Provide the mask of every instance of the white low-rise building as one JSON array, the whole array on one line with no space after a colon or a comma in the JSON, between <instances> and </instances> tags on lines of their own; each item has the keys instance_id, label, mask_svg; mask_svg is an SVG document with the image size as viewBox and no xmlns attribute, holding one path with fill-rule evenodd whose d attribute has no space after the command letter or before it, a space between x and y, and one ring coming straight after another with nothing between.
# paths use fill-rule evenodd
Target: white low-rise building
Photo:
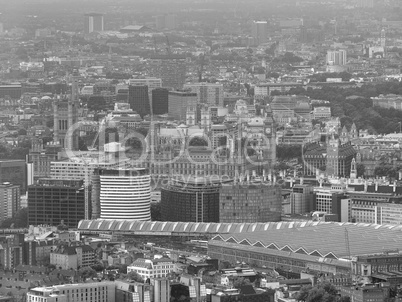
<instances>
[{"instance_id":1,"label":"white low-rise building","mask_svg":"<svg viewBox=\"0 0 402 302\"><path fill-rule=\"evenodd\" d=\"M156 278L165 277L174 270L175 265L172 260L168 258L154 259L146 259L140 258L135 260L131 265L127 267L127 273L134 272L138 273L141 277L145 280L149 278Z\"/></svg>"}]
</instances>

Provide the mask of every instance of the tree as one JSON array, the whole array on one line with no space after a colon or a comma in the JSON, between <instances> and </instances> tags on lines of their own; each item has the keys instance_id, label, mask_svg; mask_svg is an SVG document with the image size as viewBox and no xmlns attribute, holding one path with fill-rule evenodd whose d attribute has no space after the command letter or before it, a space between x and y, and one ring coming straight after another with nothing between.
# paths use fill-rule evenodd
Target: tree
<instances>
[{"instance_id":1,"label":"tree","mask_svg":"<svg viewBox=\"0 0 402 302\"><path fill-rule=\"evenodd\" d=\"M28 221L27 214L28 216L27 208L22 208L21 210L17 211L15 215L11 218L6 219L1 223L0 228L10 228L13 224L15 228L27 228L28 226Z\"/></svg>"},{"instance_id":2,"label":"tree","mask_svg":"<svg viewBox=\"0 0 402 302\"><path fill-rule=\"evenodd\" d=\"M338 301L338 291L334 285L328 282L324 282L312 287L311 285L303 286L299 292L296 296L296 300L306 302L333 302Z\"/></svg>"},{"instance_id":3,"label":"tree","mask_svg":"<svg viewBox=\"0 0 402 302\"><path fill-rule=\"evenodd\" d=\"M363 164L359 163L356 166L357 173L357 177L363 177L365 173L365 166Z\"/></svg>"},{"instance_id":4,"label":"tree","mask_svg":"<svg viewBox=\"0 0 402 302\"><path fill-rule=\"evenodd\" d=\"M132 271L127 274L127 279L130 280L137 282L143 283L144 281L142 277L136 272L134 271Z\"/></svg>"},{"instance_id":5,"label":"tree","mask_svg":"<svg viewBox=\"0 0 402 302\"><path fill-rule=\"evenodd\" d=\"M84 268L80 268L78 272L79 276L84 280L88 278L96 278L97 276L97 272L93 269L90 267L82 267Z\"/></svg>"},{"instance_id":6,"label":"tree","mask_svg":"<svg viewBox=\"0 0 402 302\"><path fill-rule=\"evenodd\" d=\"M100 263L96 264L92 266L90 267L97 272L102 272L104 270L104 266Z\"/></svg>"},{"instance_id":7,"label":"tree","mask_svg":"<svg viewBox=\"0 0 402 302\"><path fill-rule=\"evenodd\" d=\"M161 221L161 206L160 202L156 203L151 203L151 220L154 221Z\"/></svg>"},{"instance_id":8,"label":"tree","mask_svg":"<svg viewBox=\"0 0 402 302\"><path fill-rule=\"evenodd\" d=\"M233 280L233 285L235 288L239 288L246 285L251 285L251 283L249 279L247 278L242 277L238 277Z\"/></svg>"},{"instance_id":9,"label":"tree","mask_svg":"<svg viewBox=\"0 0 402 302\"><path fill-rule=\"evenodd\" d=\"M24 129L22 128L18 130L18 134L19 136L23 136L27 135L27 131Z\"/></svg>"},{"instance_id":10,"label":"tree","mask_svg":"<svg viewBox=\"0 0 402 302\"><path fill-rule=\"evenodd\" d=\"M194 137L194 139L193 137L189 143L189 146L208 146L208 142L203 138L201 137Z\"/></svg>"}]
</instances>

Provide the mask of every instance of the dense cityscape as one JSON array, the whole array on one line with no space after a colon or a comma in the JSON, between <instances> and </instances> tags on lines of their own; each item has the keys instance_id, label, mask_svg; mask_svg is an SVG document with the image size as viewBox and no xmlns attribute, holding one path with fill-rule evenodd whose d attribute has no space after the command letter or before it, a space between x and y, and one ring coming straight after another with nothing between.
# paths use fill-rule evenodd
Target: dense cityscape
<instances>
[{"instance_id":1,"label":"dense cityscape","mask_svg":"<svg viewBox=\"0 0 402 302\"><path fill-rule=\"evenodd\" d=\"M0 1L0 301L9 302L327 302L402 302L402 0L215 0L30 0Z\"/></svg>"}]
</instances>

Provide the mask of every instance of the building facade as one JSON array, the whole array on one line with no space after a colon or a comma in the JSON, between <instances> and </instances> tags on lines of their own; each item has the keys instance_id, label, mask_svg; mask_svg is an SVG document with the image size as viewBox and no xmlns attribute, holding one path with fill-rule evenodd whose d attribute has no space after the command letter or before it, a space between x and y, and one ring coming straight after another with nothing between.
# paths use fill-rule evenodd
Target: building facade
<instances>
[{"instance_id":1,"label":"building facade","mask_svg":"<svg viewBox=\"0 0 402 302\"><path fill-rule=\"evenodd\" d=\"M168 258L154 259L146 259L140 258L135 260L132 264L127 267L127 273L134 272L138 273L145 281L149 278L157 278L166 277L169 273L173 272L175 265L172 260Z\"/></svg>"},{"instance_id":2,"label":"building facade","mask_svg":"<svg viewBox=\"0 0 402 302\"><path fill-rule=\"evenodd\" d=\"M105 219L134 219L138 220L149 221L151 217L150 211L151 191L151 180L149 170L139 168L130 170L120 169L95 169L94 176L93 190L99 191L95 196L99 196L99 200L92 201L99 204L100 214L100 218Z\"/></svg>"},{"instance_id":3,"label":"building facade","mask_svg":"<svg viewBox=\"0 0 402 302\"><path fill-rule=\"evenodd\" d=\"M268 182L256 181L252 180L249 182L230 184L223 184L220 190L220 195L219 222L223 223L234 222L240 223L245 222L249 223L258 222L281 221L282 201L281 188Z\"/></svg>"},{"instance_id":4,"label":"building facade","mask_svg":"<svg viewBox=\"0 0 402 302\"><path fill-rule=\"evenodd\" d=\"M5 182L6 183L0 184L0 223L4 221L5 219L12 218L20 208L20 186Z\"/></svg>"},{"instance_id":5,"label":"building facade","mask_svg":"<svg viewBox=\"0 0 402 302\"><path fill-rule=\"evenodd\" d=\"M96 302L104 302L108 301L110 302L115 301L116 286L114 282L96 282L94 283L66 284L60 285L56 285L49 287L37 287L30 289L27 295L27 302L39 302L37 301L46 302L89 302L87 301Z\"/></svg>"},{"instance_id":6,"label":"building facade","mask_svg":"<svg viewBox=\"0 0 402 302\"><path fill-rule=\"evenodd\" d=\"M0 160L0 183L8 182L16 185L20 185L21 193L26 192L27 188L27 166L24 160Z\"/></svg>"},{"instance_id":7,"label":"building facade","mask_svg":"<svg viewBox=\"0 0 402 302\"><path fill-rule=\"evenodd\" d=\"M172 178L167 186L161 189L161 210L162 220L167 221L211 222L219 222L219 192L223 181L218 178L208 177L190 177L186 179ZM224 182L231 182L228 180Z\"/></svg>"},{"instance_id":8,"label":"building facade","mask_svg":"<svg viewBox=\"0 0 402 302\"><path fill-rule=\"evenodd\" d=\"M197 103L197 94L193 92L185 91L169 91L168 98L168 115L178 120L183 121L186 119L187 107L196 107Z\"/></svg>"},{"instance_id":9,"label":"building facade","mask_svg":"<svg viewBox=\"0 0 402 302\"><path fill-rule=\"evenodd\" d=\"M103 14L95 13L84 14L85 19L84 24L84 33L88 34L94 32L100 32L104 30L104 18Z\"/></svg>"},{"instance_id":10,"label":"building facade","mask_svg":"<svg viewBox=\"0 0 402 302\"><path fill-rule=\"evenodd\" d=\"M223 84L201 83L190 83L184 85L184 89L189 89L193 92L197 94L197 100L198 104L206 104L212 106L223 106Z\"/></svg>"},{"instance_id":11,"label":"building facade","mask_svg":"<svg viewBox=\"0 0 402 302\"><path fill-rule=\"evenodd\" d=\"M146 115L150 114L150 100L148 90L148 86L144 85L140 86L138 85L134 86L130 85L129 88L129 93L128 98L130 106L131 110L132 109L142 117Z\"/></svg>"},{"instance_id":12,"label":"building facade","mask_svg":"<svg viewBox=\"0 0 402 302\"><path fill-rule=\"evenodd\" d=\"M77 227L79 221L85 218L85 190L83 181L75 180L40 179L37 183L28 187L28 225L50 225L57 226L63 221L68 227L73 228Z\"/></svg>"},{"instance_id":13,"label":"building facade","mask_svg":"<svg viewBox=\"0 0 402 302\"><path fill-rule=\"evenodd\" d=\"M168 89L164 88L156 88L151 91L152 96L152 113L156 115L168 114L168 97L169 93Z\"/></svg>"}]
</instances>

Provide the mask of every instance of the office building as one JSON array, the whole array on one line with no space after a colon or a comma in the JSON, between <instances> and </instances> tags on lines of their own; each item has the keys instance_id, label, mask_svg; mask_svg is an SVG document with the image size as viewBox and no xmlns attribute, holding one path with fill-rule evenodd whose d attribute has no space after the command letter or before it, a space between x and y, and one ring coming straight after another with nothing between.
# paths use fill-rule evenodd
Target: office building
<instances>
[{"instance_id":1,"label":"office building","mask_svg":"<svg viewBox=\"0 0 402 302\"><path fill-rule=\"evenodd\" d=\"M158 278L165 277L174 270L175 265L170 258L150 259L139 258L127 267L127 273L134 272L138 273L145 281L150 278Z\"/></svg>"},{"instance_id":2,"label":"office building","mask_svg":"<svg viewBox=\"0 0 402 302\"><path fill-rule=\"evenodd\" d=\"M84 181L70 180L40 179L37 183L28 187L28 225L51 225L56 226L64 222L65 225L71 228L77 227L79 221L85 218L85 194Z\"/></svg>"},{"instance_id":3,"label":"office building","mask_svg":"<svg viewBox=\"0 0 402 302\"><path fill-rule=\"evenodd\" d=\"M152 92L154 89L161 88L162 86L162 80L159 78L146 78L140 79L142 78L137 78L135 79L130 79L129 81L129 85L132 86L148 86L148 92L149 100L153 99L152 98Z\"/></svg>"},{"instance_id":4,"label":"office building","mask_svg":"<svg viewBox=\"0 0 402 302\"><path fill-rule=\"evenodd\" d=\"M290 201L291 210L291 214L304 214L309 212L314 208L313 205L313 190L314 188L312 186L300 184L296 184L291 188Z\"/></svg>"},{"instance_id":5,"label":"office building","mask_svg":"<svg viewBox=\"0 0 402 302\"><path fill-rule=\"evenodd\" d=\"M313 210L320 213L331 214L337 214L337 221L349 221L350 215L349 200L348 200L344 190L341 186L333 186L329 187L320 187L314 189L313 198Z\"/></svg>"},{"instance_id":6,"label":"office building","mask_svg":"<svg viewBox=\"0 0 402 302\"><path fill-rule=\"evenodd\" d=\"M162 79L162 87L177 89L182 89L184 84L186 80L186 73L187 71L185 57L180 55L161 55L155 56L151 58L151 72L152 76L158 78Z\"/></svg>"},{"instance_id":7,"label":"office building","mask_svg":"<svg viewBox=\"0 0 402 302\"><path fill-rule=\"evenodd\" d=\"M133 86L129 85L128 103L130 104L130 108L132 109L142 117L146 115L150 114L150 101L148 91L148 86L145 85L141 86Z\"/></svg>"},{"instance_id":8,"label":"office building","mask_svg":"<svg viewBox=\"0 0 402 302\"><path fill-rule=\"evenodd\" d=\"M254 40L254 44L259 45L267 42L268 40L268 25L266 21L253 21L252 26L252 36Z\"/></svg>"},{"instance_id":9,"label":"office building","mask_svg":"<svg viewBox=\"0 0 402 302\"><path fill-rule=\"evenodd\" d=\"M92 200L96 205L96 209L99 209L101 219L131 219L147 221L150 220L150 206L151 196L150 175L147 169L138 168L129 170L123 169L95 169L93 179L93 189L95 196L98 200Z\"/></svg>"},{"instance_id":10,"label":"office building","mask_svg":"<svg viewBox=\"0 0 402 302\"><path fill-rule=\"evenodd\" d=\"M328 50L327 53L327 65L346 65L347 61L347 51L345 50Z\"/></svg>"},{"instance_id":11,"label":"office building","mask_svg":"<svg viewBox=\"0 0 402 302\"><path fill-rule=\"evenodd\" d=\"M6 219L14 217L16 213L20 208L20 186L5 182L5 183L0 184L0 224Z\"/></svg>"},{"instance_id":12,"label":"office building","mask_svg":"<svg viewBox=\"0 0 402 302\"><path fill-rule=\"evenodd\" d=\"M0 184L6 182L13 183L11 184L20 186L21 193L25 193L27 189L28 180L27 173L27 165L24 160L0 160Z\"/></svg>"},{"instance_id":13,"label":"office building","mask_svg":"<svg viewBox=\"0 0 402 302\"><path fill-rule=\"evenodd\" d=\"M210 106L223 106L223 84L201 83L190 83L184 85L184 89L190 89L192 92L197 93L197 104L206 104Z\"/></svg>"},{"instance_id":14,"label":"office building","mask_svg":"<svg viewBox=\"0 0 402 302\"><path fill-rule=\"evenodd\" d=\"M95 13L84 14L85 19L84 28L84 32L85 34L89 34L93 32L100 32L104 31L104 18L103 14Z\"/></svg>"},{"instance_id":15,"label":"office building","mask_svg":"<svg viewBox=\"0 0 402 302\"><path fill-rule=\"evenodd\" d=\"M114 302L115 300L116 287L115 282L106 281L108 282L81 283L77 284L71 284L55 285L48 287L37 287L30 289L27 295L27 302L103 302Z\"/></svg>"},{"instance_id":16,"label":"office building","mask_svg":"<svg viewBox=\"0 0 402 302\"><path fill-rule=\"evenodd\" d=\"M175 178L171 178L168 185L161 190L161 212L162 220L167 221L210 222L219 222L219 193L221 185L227 182L231 182L231 180L224 181L213 177L189 177L185 179Z\"/></svg>"},{"instance_id":17,"label":"office building","mask_svg":"<svg viewBox=\"0 0 402 302\"><path fill-rule=\"evenodd\" d=\"M168 112L168 97L169 93L168 89L164 88L157 88L152 90L151 95L152 93L152 113L156 115L160 115L169 113Z\"/></svg>"},{"instance_id":18,"label":"office building","mask_svg":"<svg viewBox=\"0 0 402 302\"><path fill-rule=\"evenodd\" d=\"M260 222L277 221L281 221L282 201L282 196L280 187L266 181L261 181L261 179L251 179L249 182L245 181L241 183L229 184L223 184L220 190L219 222L224 223L234 222L239 223L248 222L246 223Z\"/></svg>"},{"instance_id":19,"label":"office building","mask_svg":"<svg viewBox=\"0 0 402 302\"><path fill-rule=\"evenodd\" d=\"M186 91L169 91L168 98L168 112L169 116L177 120L182 121L186 120L186 113L188 107L196 107L197 103L197 94L192 92Z\"/></svg>"}]
</instances>

